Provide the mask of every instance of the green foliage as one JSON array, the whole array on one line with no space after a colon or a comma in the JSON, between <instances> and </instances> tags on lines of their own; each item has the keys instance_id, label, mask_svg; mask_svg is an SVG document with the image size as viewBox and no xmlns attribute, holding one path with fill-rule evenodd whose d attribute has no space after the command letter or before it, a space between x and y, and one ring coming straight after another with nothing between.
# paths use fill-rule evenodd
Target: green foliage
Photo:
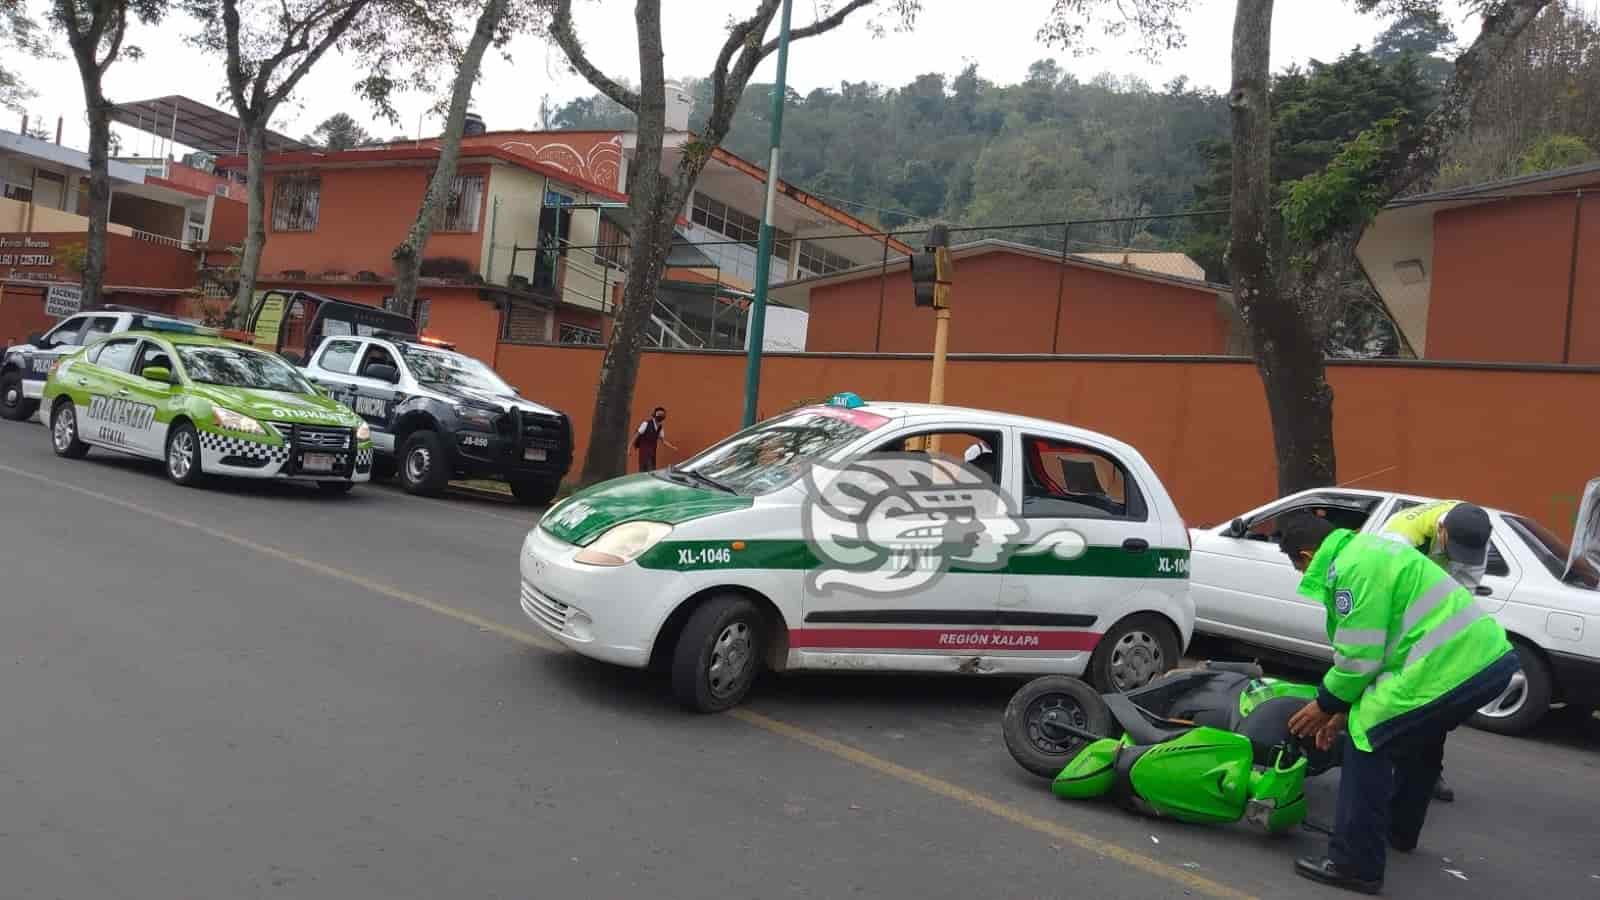
<instances>
[{"instance_id":1,"label":"green foliage","mask_svg":"<svg viewBox=\"0 0 1600 900\"><path fill-rule=\"evenodd\" d=\"M331 152L336 152L368 145L373 142L373 138L362 125L347 113L340 112L330 116L322 122L308 135L303 138L304 142Z\"/></svg>"},{"instance_id":2,"label":"green foliage","mask_svg":"<svg viewBox=\"0 0 1600 900\"><path fill-rule=\"evenodd\" d=\"M1287 234L1297 244L1308 245L1320 241L1336 230L1352 225L1363 225L1375 215L1386 198L1382 184L1385 162L1397 145L1400 122L1395 116L1380 120L1343 146L1322 171L1307 175L1283 185L1286 196L1280 210Z\"/></svg>"},{"instance_id":3,"label":"green foliage","mask_svg":"<svg viewBox=\"0 0 1600 900\"><path fill-rule=\"evenodd\" d=\"M73 274L81 276L87 268L87 246L82 243L72 243L57 249L56 256L60 264Z\"/></svg>"},{"instance_id":4,"label":"green foliage","mask_svg":"<svg viewBox=\"0 0 1600 900\"><path fill-rule=\"evenodd\" d=\"M30 16L27 4L19 0L0 0L0 106L18 112L22 111L25 102L37 94L11 66L27 57L38 58L50 56L46 34Z\"/></svg>"},{"instance_id":5,"label":"green foliage","mask_svg":"<svg viewBox=\"0 0 1600 900\"><path fill-rule=\"evenodd\" d=\"M1582 137L1566 134L1552 134L1538 141L1519 158L1517 165L1517 175L1529 175L1579 165L1594 160L1597 154Z\"/></svg>"}]
</instances>

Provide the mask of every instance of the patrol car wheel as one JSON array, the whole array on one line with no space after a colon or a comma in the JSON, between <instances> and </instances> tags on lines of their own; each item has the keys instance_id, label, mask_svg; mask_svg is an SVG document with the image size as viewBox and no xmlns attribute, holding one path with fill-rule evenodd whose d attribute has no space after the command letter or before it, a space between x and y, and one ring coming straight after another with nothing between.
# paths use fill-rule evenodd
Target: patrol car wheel
<instances>
[{"instance_id":1,"label":"patrol car wheel","mask_svg":"<svg viewBox=\"0 0 1600 900\"><path fill-rule=\"evenodd\" d=\"M737 596L712 597L693 612L681 632L673 654L672 686L675 697L689 709L700 712L718 712L735 706L746 696L758 671L762 652L764 623L761 614L750 600Z\"/></svg>"},{"instance_id":2,"label":"patrol car wheel","mask_svg":"<svg viewBox=\"0 0 1600 900\"><path fill-rule=\"evenodd\" d=\"M1181 655L1178 637L1167 623L1153 615L1139 614L1121 620L1101 638L1091 659L1087 675L1092 684L1103 693L1122 693L1142 687L1154 678L1175 667Z\"/></svg>"},{"instance_id":3,"label":"patrol car wheel","mask_svg":"<svg viewBox=\"0 0 1600 900\"><path fill-rule=\"evenodd\" d=\"M1531 730L1548 712L1552 698L1553 682L1548 666L1539 655L1519 642L1515 642L1522 668L1513 675L1505 691L1493 701L1478 710L1469 722L1476 728L1505 735L1519 735Z\"/></svg>"},{"instance_id":4,"label":"patrol car wheel","mask_svg":"<svg viewBox=\"0 0 1600 900\"><path fill-rule=\"evenodd\" d=\"M549 504L559 490L559 482L536 479L517 479L510 482L511 491L518 501L526 505L541 506Z\"/></svg>"},{"instance_id":5,"label":"patrol car wheel","mask_svg":"<svg viewBox=\"0 0 1600 900\"><path fill-rule=\"evenodd\" d=\"M51 419L52 447L57 455L71 459L81 459L89 452L89 446L80 440L76 422L75 407L70 400L63 400L55 406Z\"/></svg>"},{"instance_id":6,"label":"patrol car wheel","mask_svg":"<svg viewBox=\"0 0 1600 900\"><path fill-rule=\"evenodd\" d=\"M1114 720L1105 702L1091 686L1079 679L1068 676L1045 676L1031 680L1014 694L1008 704L1003 717L1003 735L1006 747L1017 763L1030 772L1041 777L1052 779L1088 744L1087 740L1064 729L1063 725L1108 737L1113 737Z\"/></svg>"},{"instance_id":7,"label":"patrol car wheel","mask_svg":"<svg viewBox=\"0 0 1600 900\"><path fill-rule=\"evenodd\" d=\"M408 493L424 496L439 496L445 491L450 473L442 444L437 434L431 431L417 431L406 440L400 455L400 474L403 486Z\"/></svg>"},{"instance_id":8,"label":"patrol car wheel","mask_svg":"<svg viewBox=\"0 0 1600 900\"><path fill-rule=\"evenodd\" d=\"M32 417L37 410L38 402L25 397L23 393L23 379L20 371L13 370L0 377L0 417L13 421L24 421Z\"/></svg>"},{"instance_id":9,"label":"patrol car wheel","mask_svg":"<svg viewBox=\"0 0 1600 900\"><path fill-rule=\"evenodd\" d=\"M192 424L184 422L171 429L167 438L165 458L167 475L172 482L184 486L197 486L202 479L202 469L200 453L200 444L196 430Z\"/></svg>"}]
</instances>

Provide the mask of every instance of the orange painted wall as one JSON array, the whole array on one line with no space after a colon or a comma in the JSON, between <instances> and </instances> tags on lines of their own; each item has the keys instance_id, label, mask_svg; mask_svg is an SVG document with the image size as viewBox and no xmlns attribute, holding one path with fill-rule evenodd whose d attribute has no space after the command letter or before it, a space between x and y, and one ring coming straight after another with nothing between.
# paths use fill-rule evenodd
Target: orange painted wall
<instances>
[{"instance_id":1,"label":"orange painted wall","mask_svg":"<svg viewBox=\"0 0 1600 900\"><path fill-rule=\"evenodd\" d=\"M620 131L563 131L559 132L492 132L463 139L463 146L493 146L544 163L606 188L617 190L621 182L623 159Z\"/></svg>"},{"instance_id":2,"label":"orange painted wall","mask_svg":"<svg viewBox=\"0 0 1600 900\"><path fill-rule=\"evenodd\" d=\"M270 207L267 213L268 239L262 256L261 271L268 274L296 268L313 275L336 270L352 275L364 269L386 277L392 273L391 250L403 240L416 215L427 184L428 171L420 166L324 170L322 174L318 224L312 232L273 231ZM460 257L478 270L482 248L481 219L479 230L473 233L434 233L425 249L424 257ZM278 175L269 175L267 190L269 207ZM485 173L485 167L462 166L461 174Z\"/></svg>"},{"instance_id":3,"label":"orange painted wall","mask_svg":"<svg viewBox=\"0 0 1600 900\"><path fill-rule=\"evenodd\" d=\"M430 299L429 318L424 334L454 343L458 351L479 359L493 367L501 330L501 313L492 303L478 298L477 290L458 288L424 288L419 289L418 296Z\"/></svg>"},{"instance_id":4,"label":"orange painted wall","mask_svg":"<svg viewBox=\"0 0 1600 900\"><path fill-rule=\"evenodd\" d=\"M1470 499L1532 515L1562 534L1569 534L1583 484L1596 474L1593 448L1600 445L1600 420L1571 411L1590 408L1600 376L1594 373L1451 369L1431 366L1339 365L1329 368L1337 399L1335 423L1340 479L1360 486ZM946 388L949 402L1045 417L1103 431L1135 445L1153 465L1191 524L1217 522L1272 498L1276 492L1270 430L1261 385L1248 361L1184 362L1082 360L1016 361L952 359ZM665 452L664 464L677 461L738 429L744 359L736 354L647 352L642 360L632 417L638 421L657 404L669 407L668 435L684 452ZM788 355L767 357L763 365L761 417L847 388L871 399L923 400L928 384L927 360ZM513 383L573 416L581 457L591 421L601 349L501 345L498 368ZM1517 439L1440 443L1438 434L1459 434L1462 422L1478 419L1485 408L1496 410L1496 435L1517 435Z\"/></svg>"},{"instance_id":5,"label":"orange painted wall","mask_svg":"<svg viewBox=\"0 0 1600 900\"><path fill-rule=\"evenodd\" d=\"M1568 197L1551 197L1441 211L1434 218L1434 253L1425 352L1430 359L1561 363L1568 292L1574 201Z\"/></svg>"},{"instance_id":6,"label":"orange painted wall","mask_svg":"<svg viewBox=\"0 0 1600 900\"><path fill-rule=\"evenodd\" d=\"M1012 253L993 252L958 260L951 310L950 352L1016 353L1217 354L1225 351L1226 331L1214 291L1198 290L1077 267L1066 268L1059 320L1056 315L1060 265ZM933 346L934 317L931 310L914 306L909 274L902 271L881 279L868 278L812 290L806 349L815 352L925 353ZM883 299L880 334L880 293Z\"/></svg>"},{"instance_id":7,"label":"orange painted wall","mask_svg":"<svg viewBox=\"0 0 1600 900\"><path fill-rule=\"evenodd\" d=\"M1584 197L1574 284L1570 362L1584 364L1600 364L1600 196Z\"/></svg>"},{"instance_id":8,"label":"orange painted wall","mask_svg":"<svg viewBox=\"0 0 1600 900\"><path fill-rule=\"evenodd\" d=\"M209 237L210 243L222 245L242 243L247 230L247 203L218 196L214 201L211 214L211 223Z\"/></svg>"},{"instance_id":9,"label":"orange painted wall","mask_svg":"<svg viewBox=\"0 0 1600 900\"><path fill-rule=\"evenodd\" d=\"M196 257L193 252L113 233L107 235L105 284L111 285L182 289L194 287L198 278ZM51 267L0 265L0 277L16 274L33 277L50 276L60 281L75 282L80 278L66 266L65 250L86 245L86 235L80 232L35 232L31 233L0 233L9 242L4 255L11 256L26 254L48 256L55 262ZM46 243L46 247L17 247L23 240Z\"/></svg>"}]
</instances>

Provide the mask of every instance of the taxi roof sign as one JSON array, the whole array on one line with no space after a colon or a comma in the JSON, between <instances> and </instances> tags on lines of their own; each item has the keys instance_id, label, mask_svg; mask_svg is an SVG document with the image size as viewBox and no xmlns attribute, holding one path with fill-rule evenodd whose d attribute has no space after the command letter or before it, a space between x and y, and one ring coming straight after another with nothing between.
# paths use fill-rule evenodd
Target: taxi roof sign
<instances>
[{"instance_id":1,"label":"taxi roof sign","mask_svg":"<svg viewBox=\"0 0 1600 900\"><path fill-rule=\"evenodd\" d=\"M856 394L852 392L841 392L832 396L826 405L854 409L865 405L865 402Z\"/></svg>"}]
</instances>

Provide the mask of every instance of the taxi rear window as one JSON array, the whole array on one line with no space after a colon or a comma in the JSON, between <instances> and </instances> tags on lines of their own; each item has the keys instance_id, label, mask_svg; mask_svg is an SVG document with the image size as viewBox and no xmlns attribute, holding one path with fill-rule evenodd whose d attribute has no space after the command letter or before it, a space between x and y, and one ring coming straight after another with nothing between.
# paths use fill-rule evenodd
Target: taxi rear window
<instances>
[{"instance_id":1,"label":"taxi rear window","mask_svg":"<svg viewBox=\"0 0 1600 900\"><path fill-rule=\"evenodd\" d=\"M669 477L677 473L693 473L703 481L739 494L758 495L782 488L800 476L808 463L825 457L890 421L887 417L857 409L817 407L801 410L741 432L712 447L686 462L663 473Z\"/></svg>"}]
</instances>

